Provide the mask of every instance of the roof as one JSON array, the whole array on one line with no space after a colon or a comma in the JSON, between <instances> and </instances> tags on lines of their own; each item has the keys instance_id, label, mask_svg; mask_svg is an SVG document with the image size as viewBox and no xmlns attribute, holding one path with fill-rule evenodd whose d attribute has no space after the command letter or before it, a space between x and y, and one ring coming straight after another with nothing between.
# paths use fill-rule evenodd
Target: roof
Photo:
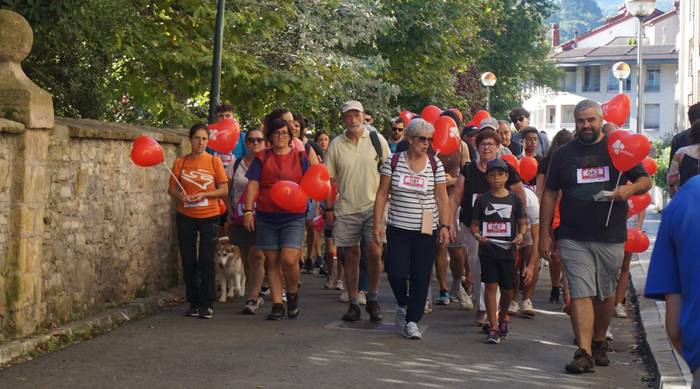
<instances>
[{"instance_id":1,"label":"roof","mask_svg":"<svg viewBox=\"0 0 700 389\"><path fill-rule=\"evenodd\" d=\"M646 18L644 25L647 26L651 26L668 18L677 14L678 12L674 7L673 9L667 12L655 17L651 19Z\"/></svg>"},{"instance_id":2,"label":"roof","mask_svg":"<svg viewBox=\"0 0 700 389\"><path fill-rule=\"evenodd\" d=\"M636 60L637 50L637 45L608 45L599 47L577 48L552 54L551 58L561 64L570 63L600 63L618 61L628 61L633 64ZM678 52L675 45L649 45L641 47L646 62L675 62L678 58Z\"/></svg>"}]
</instances>

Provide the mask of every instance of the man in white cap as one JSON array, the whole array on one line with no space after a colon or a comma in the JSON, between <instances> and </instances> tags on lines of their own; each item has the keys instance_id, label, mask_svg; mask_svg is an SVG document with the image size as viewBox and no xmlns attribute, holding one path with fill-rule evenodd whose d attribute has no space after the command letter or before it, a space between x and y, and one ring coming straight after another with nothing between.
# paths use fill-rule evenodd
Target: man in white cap
<instances>
[{"instance_id":1,"label":"man in white cap","mask_svg":"<svg viewBox=\"0 0 700 389\"><path fill-rule=\"evenodd\" d=\"M361 313L358 303L358 290L360 251L360 243L364 236L366 253L368 258L367 270L369 285L366 308L372 322L378 322L382 320L380 307L377 301L381 271L382 242L375 242L373 234L374 202L380 179L379 167L390 154L388 143L377 131L370 131L363 126L364 118L364 109L359 101L346 101L341 110L345 131L333 139L328 149L325 160L331 179L337 182L339 196L334 206L325 210L328 223L333 225L334 239L337 247L343 249L346 286L350 300L348 310L342 320L350 322L360 320Z\"/></svg>"},{"instance_id":2,"label":"man in white cap","mask_svg":"<svg viewBox=\"0 0 700 389\"><path fill-rule=\"evenodd\" d=\"M485 129L490 129L498 134L499 128L499 124L497 119L490 117L483 119L480 123L479 128L479 132ZM499 148L497 152L497 158L501 158L504 155L509 155L513 153L505 146L499 143Z\"/></svg>"}]
</instances>

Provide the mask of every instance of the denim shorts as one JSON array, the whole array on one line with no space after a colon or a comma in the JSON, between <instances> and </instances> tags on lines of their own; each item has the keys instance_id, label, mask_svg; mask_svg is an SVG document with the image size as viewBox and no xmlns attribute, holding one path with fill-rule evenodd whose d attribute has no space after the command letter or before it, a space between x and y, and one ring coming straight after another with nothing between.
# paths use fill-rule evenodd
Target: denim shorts
<instances>
[{"instance_id":1,"label":"denim shorts","mask_svg":"<svg viewBox=\"0 0 700 389\"><path fill-rule=\"evenodd\" d=\"M305 229L305 219L302 215L301 217L282 223L277 222L273 223L266 222L256 218L255 222L256 232L256 245L258 249L265 250L276 251L282 248L289 248L300 249L302 245L302 241L304 237Z\"/></svg>"}]
</instances>

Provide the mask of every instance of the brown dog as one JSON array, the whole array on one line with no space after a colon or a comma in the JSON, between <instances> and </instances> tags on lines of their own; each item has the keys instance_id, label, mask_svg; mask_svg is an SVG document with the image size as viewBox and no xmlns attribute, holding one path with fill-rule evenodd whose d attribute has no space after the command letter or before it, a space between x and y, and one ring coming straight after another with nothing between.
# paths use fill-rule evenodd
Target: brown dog
<instances>
[{"instance_id":1,"label":"brown dog","mask_svg":"<svg viewBox=\"0 0 700 389\"><path fill-rule=\"evenodd\" d=\"M215 256L216 272L216 277L220 290L219 302L226 302L228 297L234 298L239 296L243 296L245 292L245 285L246 281L242 261L238 247L230 244L228 237L221 237L218 242Z\"/></svg>"}]
</instances>

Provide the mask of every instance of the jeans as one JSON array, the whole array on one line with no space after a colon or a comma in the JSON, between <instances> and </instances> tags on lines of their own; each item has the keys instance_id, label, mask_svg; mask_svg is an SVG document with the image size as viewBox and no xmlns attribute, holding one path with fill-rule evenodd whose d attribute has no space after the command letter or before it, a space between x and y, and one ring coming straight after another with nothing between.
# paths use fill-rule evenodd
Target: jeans
<instances>
[{"instance_id":1,"label":"jeans","mask_svg":"<svg viewBox=\"0 0 700 389\"><path fill-rule=\"evenodd\" d=\"M191 305L204 308L211 307L216 297L215 270L214 257L219 235L219 216L201 219L189 217L178 213L176 217L176 225L186 291L186 299ZM199 237L199 249L196 245Z\"/></svg>"},{"instance_id":2,"label":"jeans","mask_svg":"<svg viewBox=\"0 0 700 389\"><path fill-rule=\"evenodd\" d=\"M407 307L406 322L418 322L422 317L430 283L430 278L436 254L436 232L432 235L426 235L418 231L400 229L389 225L386 232L387 242L387 254L385 268L398 305Z\"/></svg>"}]
</instances>

